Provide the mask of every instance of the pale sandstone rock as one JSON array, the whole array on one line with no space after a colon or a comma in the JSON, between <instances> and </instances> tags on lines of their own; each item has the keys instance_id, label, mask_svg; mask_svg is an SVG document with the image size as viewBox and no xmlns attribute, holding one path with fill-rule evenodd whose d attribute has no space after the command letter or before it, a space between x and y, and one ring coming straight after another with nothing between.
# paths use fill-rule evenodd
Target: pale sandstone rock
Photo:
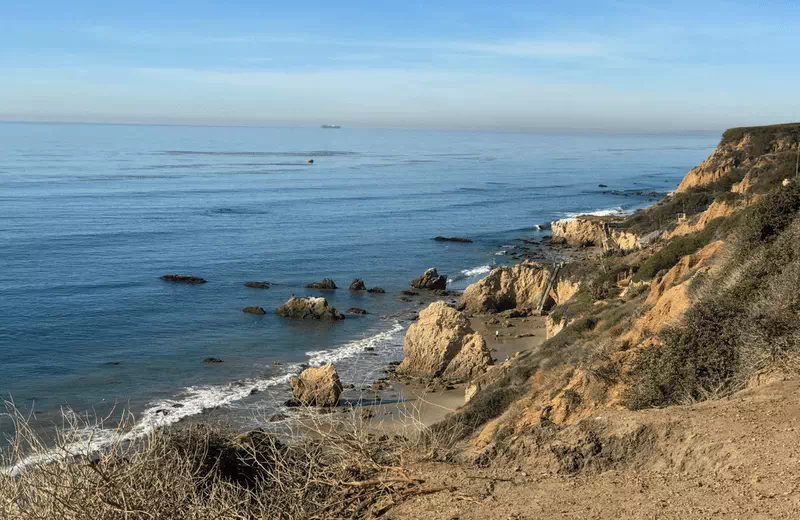
<instances>
[{"instance_id":1,"label":"pale sandstone rock","mask_svg":"<svg viewBox=\"0 0 800 520\"><path fill-rule=\"evenodd\" d=\"M487 277L467 287L462 296L459 308L474 313L500 312L505 310L518 308L528 310L536 310L547 288L552 272L552 267L537 263L527 262L517 265L500 267L492 270Z\"/></svg>"},{"instance_id":2,"label":"pale sandstone rock","mask_svg":"<svg viewBox=\"0 0 800 520\"><path fill-rule=\"evenodd\" d=\"M299 376L289 380L294 399L301 404L309 406L326 407L333 407L337 405L343 388L337 372L334 366L329 363L317 368L306 368Z\"/></svg>"},{"instance_id":3,"label":"pale sandstone rock","mask_svg":"<svg viewBox=\"0 0 800 520\"><path fill-rule=\"evenodd\" d=\"M404 350L404 359L397 369L398 373L415 377L428 378L441 377L448 380L469 380L482 373L493 363L483 337L472 329L465 315L441 302L434 302L420 313L418 321L410 326L405 337Z\"/></svg>"},{"instance_id":4,"label":"pale sandstone rock","mask_svg":"<svg viewBox=\"0 0 800 520\"><path fill-rule=\"evenodd\" d=\"M322 297L311 297L299 298L292 296L288 301L276 309L275 313L281 316L298 319L335 320L341 320L345 317L333 307L329 305L326 299Z\"/></svg>"}]
</instances>

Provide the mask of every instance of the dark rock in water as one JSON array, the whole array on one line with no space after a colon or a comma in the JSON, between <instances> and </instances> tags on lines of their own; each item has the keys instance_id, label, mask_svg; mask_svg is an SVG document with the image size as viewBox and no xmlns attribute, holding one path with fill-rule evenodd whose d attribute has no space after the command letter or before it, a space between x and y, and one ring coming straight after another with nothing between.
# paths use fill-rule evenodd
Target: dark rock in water
<instances>
[{"instance_id":1,"label":"dark rock in water","mask_svg":"<svg viewBox=\"0 0 800 520\"><path fill-rule=\"evenodd\" d=\"M375 350L375 348L373 347L365 347L364 350L366 352L374 352Z\"/></svg>"},{"instance_id":2,"label":"dark rock in water","mask_svg":"<svg viewBox=\"0 0 800 520\"><path fill-rule=\"evenodd\" d=\"M353 307L347 309L346 314L365 315L369 313L364 309Z\"/></svg>"},{"instance_id":3,"label":"dark rock in water","mask_svg":"<svg viewBox=\"0 0 800 520\"><path fill-rule=\"evenodd\" d=\"M265 315L266 311L261 307L257 306L251 306L243 308L243 312L246 313L258 315Z\"/></svg>"},{"instance_id":4,"label":"dark rock in water","mask_svg":"<svg viewBox=\"0 0 800 520\"><path fill-rule=\"evenodd\" d=\"M609 187L605 184L601 184L603 183L599 184L598 183L598 187L602 188L606 188Z\"/></svg>"},{"instance_id":5,"label":"dark rock in water","mask_svg":"<svg viewBox=\"0 0 800 520\"><path fill-rule=\"evenodd\" d=\"M254 395L258 393L259 392L258 388L255 388L255 387L250 390L249 395Z\"/></svg>"},{"instance_id":6,"label":"dark rock in water","mask_svg":"<svg viewBox=\"0 0 800 520\"><path fill-rule=\"evenodd\" d=\"M447 277L444 275L440 275L434 267L427 270L419 277L411 282L411 286L418 289L446 289L447 281Z\"/></svg>"},{"instance_id":7,"label":"dark rock in water","mask_svg":"<svg viewBox=\"0 0 800 520\"><path fill-rule=\"evenodd\" d=\"M359 278L354 278L349 287L350 292L351 291L363 291L367 289L363 280Z\"/></svg>"},{"instance_id":8,"label":"dark rock in water","mask_svg":"<svg viewBox=\"0 0 800 520\"><path fill-rule=\"evenodd\" d=\"M347 389L350 390L355 389L355 385L351 383L352 384L345 384L343 385L343 389Z\"/></svg>"},{"instance_id":9,"label":"dark rock in water","mask_svg":"<svg viewBox=\"0 0 800 520\"><path fill-rule=\"evenodd\" d=\"M274 422L278 422L286 420L288 417L287 415L280 413L275 413L277 414L273 414L269 419L269 422L274 423Z\"/></svg>"},{"instance_id":10,"label":"dark rock in water","mask_svg":"<svg viewBox=\"0 0 800 520\"><path fill-rule=\"evenodd\" d=\"M206 283L206 280L200 277L190 275L172 274L167 274L160 277L161 281L162 280L179 283L194 284L202 284Z\"/></svg>"},{"instance_id":11,"label":"dark rock in water","mask_svg":"<svg viewBox=\"0 0 800 520\"><path fill-rule=\"evenodd\" d=\"M400 296L402 297L396 298L396 301L401 302L405 302L407 303L412 302L411 298L404 296Z\"/></svg>"},{"instance_id":12,"label":"dark rock in water","mask_svg":"<svg viewBox=\"0 0 800 520\"><path fill-rule=\"evenodd\" d=\"M369 289L368 288L367 292L373 294L384 294L385 292L385 290L383 288L379 287L374 287Z\"/></svg>"},{"instance_id":13,"label":"dark rock in water","mask_svg":"<svg viewBox=\"0 0 800 520\"><path fill-rule=\"evenodd\" d=\"M117 366L121 365L121 362L117 361L108 361L110 362L105 362L104 365L109 366Z\"/></svg>"},{"instance_id":14,"label":"dark rock in water","mask_svg":"<svg viewBox=\"0 0 800 520\"><path fill-rule=\"evenodd\" d=\"M445 297L450 296L460 296L460 293L455 291L448 291L444 289L438 289L433 291L433 294L437 296Z\"/></svg>"},{"instance_id":15,"label":"dark rock in water","mask_svg":"<svg viewBox=\"0 0 800 520\"><path fill-rule=\"evenodd\" d=\"M400 293L406 296L418 296L419 294L418 292L409 290L405 290Z\"/></svg>"},{"instance_id":16,"label":"dark rock in water","mask_svg":"<svg viewBox=\"0 0 800 520\"><path fill-rule=\"evenodd\" d=\"M203 359L203 363L210 364L223 363L223 360L220 359L215 357L207 357Z\"/></svg>"},{"instance_id":17,"label":"dark rock in water","mask_svg":"<svg viewBox=\"0 0 800 520\"><path fill-rule=\"evenodd\" d=\"M306 285L306 289L307 288L322 290L334 290L338 288L332 279L323 279L323 281L310 283Z\"/></svg>"},{"instance_id":18,"label":"dark rock in water","mask_svg":"<svg viewBox=\"0 0 800 520\"><path fill-rule=\"evenodd\" d=\"M271 284L270 282L262 281L261 282L255 281L252 281L248 282L243 283L246 287L262 289L266 289L270 288Z\"/></svg>"},{"instance_id":19,"label":"dark rock in water","mask_svg":"<svg viewBox=\"0 0 800 520\"><path fill-rule=\"evenodd\" d=\"M319 297L313 297L299 298L292 296L288 301L276 309L275 313L281 316L292 318L301 319L330 320L334 321L345 319L344 315L338 312L334 307L330 306L325 298Z\"/></svg>"},{"instance_id":20,"label":"dark rock in water","mask_svg":"<svg viewBox=\"0 0 800 520\"><path fill-rule=\"evenodd\" d=\"M446 242L469 243L474 243L471 239L459 237L451 237L438 236L434 237L434 241Z\"/></svg>"},{"instance_id":21,"label":"dark rock in water","mask_svg":"<svg viewBox=\"0 0 800 520\"><path fill-rule=\"evenodd\" d=\"M284 402L284 406L290 408L296 407L300 407L302 403L296 399L292 398Z\"/></svg>"}]
</instances>

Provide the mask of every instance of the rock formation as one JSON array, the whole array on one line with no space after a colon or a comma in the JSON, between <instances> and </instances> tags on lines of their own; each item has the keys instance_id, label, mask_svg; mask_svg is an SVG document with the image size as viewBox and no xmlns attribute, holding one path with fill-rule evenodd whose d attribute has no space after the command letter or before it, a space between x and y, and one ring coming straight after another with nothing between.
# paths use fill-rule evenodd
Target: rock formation
<instances>
[{"instance_id":1,"label":"rock formation","mask_svg":"<svg viewBox=\"0 0 800 520\"><path fill-rule=\"evenodd\" d=\"M167 274L160 277L161 280L170 281L170 282L190 284L202 284L206 283L206 280L200 277L190 275L174 274Z\"/></svg>"},{"instance_id":2,"label":"rock formation","mask_svg":"<svg viewBox=\"0 0 800 520\"><path fill-rule=\"evenodd\" d=\"M306 288L322 290L333 290L337 289L335 282L331 279L326 278L319 282L315 282L307 284Z\"/></svg>"},{"instance_id":3,"label":"rock formation","mask_svg":"<svg viewBox=\"0 0 800 520\"><path fill-rule=\"evenodd\" d=\"M281 316L298 319L335 320L341 320L345 317L333 307L329 305L326 299L322 297L311 297L299 298L292 296L288 301L276 309L275 313Z\"/></svg>"},{"instance_id":4,"label":"rock formation","mask_svg":"<svg viewBox=\"0 0 800 520\"><path fill-rule=\"evenodd\" d=\"M348 314L361 315L365 315L369 313L364 309L355 307L352 307L347 309L346 313Z\"/></svg>"},{"instance_id":5,"label":"rock formation","mask_svg":"<svg viewBox=\"0 0 800 520\"><path fill-rule=\"evenodd\" d=\"M245 286L251 288L266 289L270 288L271 284L270 282L262 281L251 281L243 283Z\"/></svg>"},{"instance_id":6,"label":"rock formation","mask_svg":"<svg viewBox=\"0 0 800 520\"><path fill-rule=\"evenodd\" d=\"M436 241L445 242L468 243L474 243L471 239L459 237L453 237L437 236L433 239Z\"/></svg>"},{"instance_id":7,"label":"rock formation","mask_svg":"<svg viewBox=\"0 0 800 520\"><path fill-rule=\"evenodd\" d=\"M463 294L458 308L473 313L492 313L517 308L532 312L538 309L548 288L553 270L551 266L530 262L526 262L512 266L506 266L493 269L487 277L467 287Z\"/></svg>"},{"instance_id":8,"label":"rock formation","mask_svg":"<svg viewBox=\"0 0 800 520\"><path fill-rule=\"evenodd\" d=\"M356 279L353 279L349 287L350 292L351 291L364 291L367 289L363 280L359 278L354 278Z\"/></svg>"},{"instance_id":9,"label":"rock formation","mask_svg":"<svg viewBox=\"0 0 800 520\"><path fill-rule=\"evenodd\" d=\"M572 218L559 220L552 223L552 241L566 243L573 246L593 246L602 247L604 251L616 249L631 250L641 248L641 240L639 236L633 233L616 228L622 221L616 218L588 216L580 216Z\"/></svg>"},{"instance_id":10,"label":"rock formation","mask_svg":"<svg viewBox=\"0 0 800 520\"><path fill-rule=\"evenodd\" d=\"M472 329L466 316L462 313L448 306L443 302L435 302L420 313L419 320L408 328L404 344L404 359L397 369L398 374L428 379L439 378L449 381L468 381L483 373L493 362L483 337Z\"/></svg>"},{"instance_id":11,"label":"rock formation","mask_svg":"<svg viewBox=\"0 0 800 520\"><path fill-rule=\"evenodd\" d=\"M329 363L317 368L307 368L300 375L289 380L294 400L300 404L308 406L327 407L333 407L337 405L343 388L337 372L334 366Z\"/></svg>"},{"instance_id":12,"label":"rock formation","mask_svg":"<svg viewBox=\"0 0 800 520\"><path fill-rule=\"evenodd\" d=\"M446 289L447 281L447 277L444 275L440 275L435 268L430 268L423 273L422 275L411 282L411 286L418 289Z\"/></svg>"},{"instance_id":13,"label":"rock formation","mask_svg":"<svg viewBox=\"0 0 800 520\"><path fill-rule=\"evenodd\" d=\"M385 292L385 290L383 288L379 287L368 288L367 292L373 294L384 294Z\"/></svg>"},{"instance_id":14,"label":"rock formation","mask_svg":"<svg viewBox=\"0 0 800 520\"><path fill-rule=\"evenodd\" d=\"M256 306L250 306L243 308L243 312L246 313L258 315L262 315L266 314L266 312L262 307Z\"/></svg>"}]
</instances>

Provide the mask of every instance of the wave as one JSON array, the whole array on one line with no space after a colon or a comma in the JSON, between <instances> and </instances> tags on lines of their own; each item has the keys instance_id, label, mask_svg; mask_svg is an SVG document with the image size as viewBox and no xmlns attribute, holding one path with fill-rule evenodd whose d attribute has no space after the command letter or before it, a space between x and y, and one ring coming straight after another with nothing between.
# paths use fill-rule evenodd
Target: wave
<instances>
[{"instance_id":1,"label":"wave","mask_svg":"<svg viewBox=\"0 0 800 520\"><path fill-rule=\"evenodd\" d=\"M492 270L492 265L482 265L474 268L466 269L461 270L459 274L452 278L448 279L448 283L452 283L457 281L480 276L487 274Z\"/></svg>"},{"instance_id":2,"label":"wave","mask_svg":"<svg viewBox=\"0 0 800 520\"><path fill-rule=\"evenodd\" d=\"M285 387L291 377L298 375L307 364L296 363L286 365L284 374L266 379L246 379L220 385L189 386L173 398L154 401L143 411L132 428L124 433L114 428L105 428L101 425L79 429L72 433L74 440L62 448L31 456L11 467L0 468L1 472L14 475L34 465L53 461L67 453L75 455L97 452L115 443L132 441L145 436L157 428L172 425L184 419L201 414L208 410L229 406L254 394L281 385ZM369 347L390 357L395 351L379 347L390 345L402 345L404 326L395 320L391 328L366 338L349 342L332 349L307 352L309 365L315 366L356 357ZM373 369L380 370L386 364L382 358ZM74 414L71 410L64 410L65 415Z\"/></svg>"},{"instance_id":3,"label":"wave","mask_svg":"<svg viewBox=\"0 0 800 520\"><path fill-rule=\"evenodd\" d=\"M369 347L378 350L378 347L395 342L401 335L405 328L396 320L391 329L367 338L352 341L342 346L331 349L305 352L311 365L319 365L336 362L349 358L354 357L365 351Z\"/></svg>"}]
</instances>

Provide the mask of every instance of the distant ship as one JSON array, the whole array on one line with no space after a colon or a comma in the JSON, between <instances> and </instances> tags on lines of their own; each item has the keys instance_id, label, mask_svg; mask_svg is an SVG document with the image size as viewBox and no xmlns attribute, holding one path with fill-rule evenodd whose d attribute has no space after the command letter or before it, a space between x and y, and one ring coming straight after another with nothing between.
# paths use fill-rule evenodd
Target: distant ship
<instances>
[{"instance_id":1,"label":"distant ship","mask_svg":"<svg viewBox=\"0 0 800 520\"><path fill-rule=\"evenodd\" d=\"M342 127L340 125L336 125L324 124L320 126L322 127L320 128L327 129L338 129Z\"/></svg>"}]
</instances>

